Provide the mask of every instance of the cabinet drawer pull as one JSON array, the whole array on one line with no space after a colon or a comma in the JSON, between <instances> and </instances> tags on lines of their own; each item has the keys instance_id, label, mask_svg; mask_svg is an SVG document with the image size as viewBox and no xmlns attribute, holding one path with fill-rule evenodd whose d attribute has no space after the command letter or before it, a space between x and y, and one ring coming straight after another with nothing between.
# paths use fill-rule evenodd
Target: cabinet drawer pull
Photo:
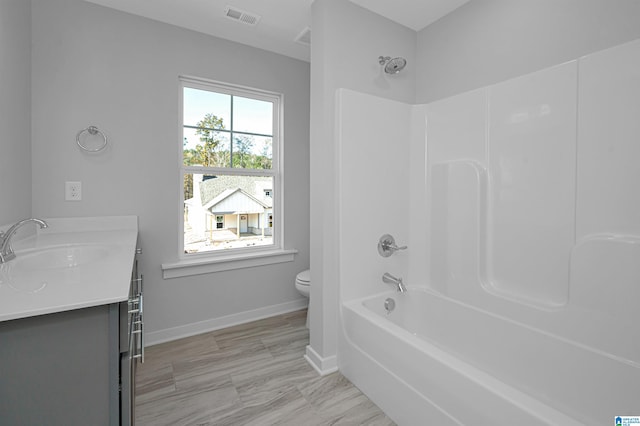
<instances>
[{"instance_id":1,"label":"cabinet drawer pull","mask_svg":"<svg viewBox=\"0 0 640 426\"><path fill-rule=\"evenodd\" d=\"M130 334L140 336L136 339L139 346L135 345L133 350L132 359L140 359L141 363L144 363L145 348L144 347L144 324L142 320L134 322L134 325L139 325L140 327L133 330Z\"/></svg>"},{"instance_id":2,"label":"cabinet drawer pull","mask_svg":"<svg viewBox=\"0 0 640 426\"><path fill-rule=\"evenodd\" d=\"M141 296L139 295L135 298L128 301L129 306L128 313L131 314L138 313L142 311L141 300Z\"/></svg>"},{"instance_id":3,"label":"cabinet drawer pull","mask_svg":"<svg viewBox=\"0 0 640 426\"><path fill-rule=\"evenodd\" d=\"M141 295L142 283L142 277L140 276L137 278L132 278L131 281L131 294L135 297L139 296L140 293Z\"/></svg>"}]
</instances>

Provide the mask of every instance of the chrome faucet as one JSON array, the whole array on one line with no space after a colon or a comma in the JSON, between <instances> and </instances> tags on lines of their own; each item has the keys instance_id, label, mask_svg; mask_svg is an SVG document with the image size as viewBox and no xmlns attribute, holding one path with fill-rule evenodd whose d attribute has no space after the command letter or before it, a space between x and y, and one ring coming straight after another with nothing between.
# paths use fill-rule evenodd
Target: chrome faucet
<instances>
[{"instance_id":1,"label":"chrome faucet","mask_svg":"<svg viewBox=\"0 0 640 426\"><path fill-rule=\"evenodd\" d=\"M4 263L15 258L16 256L11 246L11 239L18 229L27 223L32 222L37 223L41 229L48 227L48 224L44 221L40 219L32 218L28 218L20 221L11 226L6 232L0 232L0 263Z\"/></svg>"},{"instance_id":2,"label":"chrome faucet","mask_svg":"<svg viewBox=\"0 0 640 426\"><path fill-rule=\"evenodd\" d=\"M402 293L406 292L406 287L404 286L402 278L397 278L388 273L384 273L382 277L382 281L385 283L396 285L397 291Z\"/></svg>"}]
</instances>

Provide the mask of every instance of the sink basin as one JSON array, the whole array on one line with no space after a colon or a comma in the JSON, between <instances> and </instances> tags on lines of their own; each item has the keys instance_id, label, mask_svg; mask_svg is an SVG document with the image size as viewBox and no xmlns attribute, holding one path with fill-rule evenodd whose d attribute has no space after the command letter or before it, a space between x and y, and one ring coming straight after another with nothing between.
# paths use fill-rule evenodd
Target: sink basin
<instances>
[{"instance_id":1,"label":"sink basin","mask_svg":"<svg viewBox=\"0 0 640 426\"><path fill-rule=\"evenodd\" d=\"M32 250L16 253L16 258L8 262L7 265L11 265L12 269L16 268L28 270L64 269L76 267L103 259L109 254L109 250L108 246L84 244L73 244Z\"/></svg>"},{"instance_id":2,"label":"sink basin","mask_svg":"<svg viewBox=\"0 0 640 426\"><path fill-rule=\"evenodd\" d=\"M138 230L137 216L112 216L103 217L46 218L49 228L16 238L13 245L16 257L0 265L0 322L111 304L126 301L129 295L131 270L134 262Z\"/></svg>"},{"instance_id":3,"label":"sink basin","mask_svg":"<svg viewBox=\"0 0 640 426\"><path fill-rule=\"evenodd\" d=\"M42 291L52 282L71 284L81 281L78 268L87 265L103 260L112 253L109 246L103 245L81 244L68 244L70 245L57 246L20 251L16 252L16 258L0 265L0 287L6 285L15 291L23 293L38 293Z\"/></svg>"}]
</instances>

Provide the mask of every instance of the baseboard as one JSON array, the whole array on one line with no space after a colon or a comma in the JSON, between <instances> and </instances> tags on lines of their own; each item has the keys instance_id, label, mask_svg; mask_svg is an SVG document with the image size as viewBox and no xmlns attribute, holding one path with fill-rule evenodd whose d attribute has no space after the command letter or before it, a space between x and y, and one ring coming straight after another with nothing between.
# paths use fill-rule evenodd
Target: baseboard
<instances>
[{"instance_id":1,"label":"baseboard","mask_svg":"<svg viewBox=\"0 0 640 426\"><path fill-rule=\"evenodd\" d=\"M330 374L338 370L337 361L337 356L335 355L327 357L321 357L310 345L306 345L306 352L304 356L305 360L322 376Z\"/></svg>"},{"instance_id":2,"label":"baseboard","mask_svg":"<svg viewBox=\"0 0 640 426\"><path fill-rule=\"evenodd\" d=\"M229 327L270 317L306 308L308 304L307 298L265 307L254 310L242 312L226 316L162 330L145 333L145 345L146 347L191 336Z\"/></svg>"}]
</instances>

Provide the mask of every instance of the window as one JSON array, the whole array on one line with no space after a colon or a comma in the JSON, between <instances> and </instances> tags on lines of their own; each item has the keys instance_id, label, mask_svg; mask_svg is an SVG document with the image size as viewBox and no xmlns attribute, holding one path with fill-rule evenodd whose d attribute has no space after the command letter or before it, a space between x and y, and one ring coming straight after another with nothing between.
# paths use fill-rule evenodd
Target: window
<instances>
[{"instance_id":1,"label":"window","mask_svg":"<svg viewBox=\"0 0 640 426\"><path fill-rule=\"evenodd\" d=\"M280 95L188 78L182 78L182 103L181 180L183 187L181 200L183 237L180 249L184 256L203 254L232 253L279 248L282 223L279 219L282 191L273 189L281 188L279 163L280 145Z\"/></svg>"}]
</instances>

